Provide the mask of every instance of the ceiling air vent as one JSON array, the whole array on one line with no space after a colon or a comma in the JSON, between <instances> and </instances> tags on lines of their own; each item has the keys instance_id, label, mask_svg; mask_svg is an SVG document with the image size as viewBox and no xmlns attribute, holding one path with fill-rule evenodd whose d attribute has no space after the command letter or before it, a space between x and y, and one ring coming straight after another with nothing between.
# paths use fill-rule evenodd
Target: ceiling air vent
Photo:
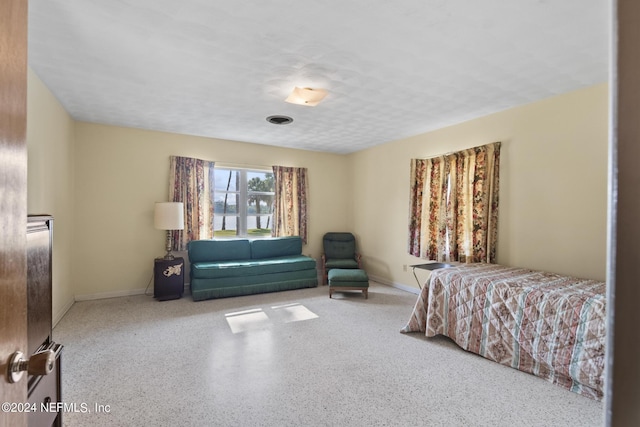
<instances>
[{"instance_id":1,"label":"ceiling air vent","mask_svg":"<svg viewBox=\"0 0 640 427\"><path fill-rule=\"evenodd\" d=\"M273 124L282 125L288 124L294 121L291 117L280 115L273 115L266 118L267 121Z\"/></svg>"}]
</instances>

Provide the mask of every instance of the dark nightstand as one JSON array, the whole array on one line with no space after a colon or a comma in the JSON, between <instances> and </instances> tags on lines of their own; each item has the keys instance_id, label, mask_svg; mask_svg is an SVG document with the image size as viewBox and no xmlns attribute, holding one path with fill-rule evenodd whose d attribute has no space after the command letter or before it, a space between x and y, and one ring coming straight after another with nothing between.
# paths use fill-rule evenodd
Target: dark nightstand
<instances>
[{"instance_id":1,"label":"dark nightstand","mask_svg":"<svg viewBox=\"0 0 640 427\"><path fill-rule=\"evenodd\" d=\"M181 298L184 290L184 259L180 256L173 259L156 258L154 264L154 298L162 301Z\"/></svg>"}]
</instances>

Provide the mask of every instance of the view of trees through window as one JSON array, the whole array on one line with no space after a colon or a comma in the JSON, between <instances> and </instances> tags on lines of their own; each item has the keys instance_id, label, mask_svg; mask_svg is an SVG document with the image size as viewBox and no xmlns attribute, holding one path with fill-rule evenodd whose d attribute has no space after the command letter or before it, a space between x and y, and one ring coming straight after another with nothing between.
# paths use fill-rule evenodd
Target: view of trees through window
<instances>
[{"instance_id":1,"label":"view of trees through window","mask_svg":"<svg viewBox=\"0 0 640 427\"><path fill-rule=\"evenodd\" d=\"M274 197L274 177L272 172L240 169L214 168L214 229L216 238L225 237L267 237L271 235L271 231Z\"/></svg>"}]
</instances>

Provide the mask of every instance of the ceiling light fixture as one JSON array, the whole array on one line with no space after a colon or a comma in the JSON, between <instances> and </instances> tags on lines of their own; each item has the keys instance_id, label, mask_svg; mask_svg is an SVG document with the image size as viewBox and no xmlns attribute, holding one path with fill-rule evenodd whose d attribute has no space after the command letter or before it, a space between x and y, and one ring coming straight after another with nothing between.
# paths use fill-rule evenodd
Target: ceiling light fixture
<instances>
[{"instance_id":1,"label":"ceiling light fixture","mask_svg":"<svg viewBox=\"0 0 640 427\"><path fill-rule=\"evenodd\" d=\"M323 89L314 89L306 87L306 88L295 87L289 96L284 100L287 102L296 104L301 105L311 106L315 106L327 95L327 91Z\"/></svg>"}]
</instances>

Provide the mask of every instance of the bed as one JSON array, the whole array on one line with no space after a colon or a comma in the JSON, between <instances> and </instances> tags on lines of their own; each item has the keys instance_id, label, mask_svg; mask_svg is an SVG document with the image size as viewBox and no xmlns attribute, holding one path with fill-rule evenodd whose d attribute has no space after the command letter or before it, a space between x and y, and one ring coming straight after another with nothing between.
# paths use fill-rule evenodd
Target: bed
<instances>
[{"instance_id":1,"label":"bed","mask_svg":"<svg viewBox=\"0 0 640 427\"><path fill-rule=\"evenodd\" d=\"M400 332L424 332L428 338L438 335L448 336L462 348L494 361L540 377L567 389L596 400L601 400L603 395L605 353L605 283L593 280L581 279L551 273L491 264L466 264L433 271L418 298L409 322Z\"/></svg>"}]
</instances>

